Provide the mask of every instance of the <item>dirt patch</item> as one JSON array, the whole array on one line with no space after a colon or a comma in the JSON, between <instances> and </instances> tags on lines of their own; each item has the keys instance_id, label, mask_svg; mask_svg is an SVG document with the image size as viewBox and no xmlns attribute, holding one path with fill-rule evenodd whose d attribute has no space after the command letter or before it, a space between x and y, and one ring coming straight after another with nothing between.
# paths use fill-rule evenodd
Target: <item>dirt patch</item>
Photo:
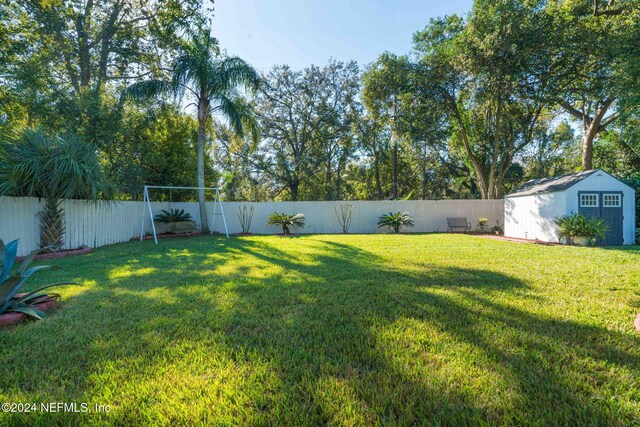
<instances>
[{"instance_id":1,"label":"dirt patch","mask_svg":"<svg viewBox=\"0 0 640 427\"><path fill-rule=\"evenodd\" d=\"M163 238L175 238L192 237L202 235L202 232L198 231L197 232L181 233L170 233L158 234L157 237L158 239ZM143 236L142 240L149 240L154 238L153 235L146 235L148 236ZM135 240L139 240L139 237L135 237L130 240L134 241Z\"/></svg>"},{"instance_id":2,"label":"dirt patch","mask_svg":"<svg viewBox=\"0 0 640 427\"><path fill-rule=\"evenodd\" d=\"M560 246L563 244L556 242L547 242L538 240L509 237L487 234L478 234L479 237L489 238L490 239L508 241L512 242L525 243L544 245L551 246Z\"/></svg>"}]
</instances>

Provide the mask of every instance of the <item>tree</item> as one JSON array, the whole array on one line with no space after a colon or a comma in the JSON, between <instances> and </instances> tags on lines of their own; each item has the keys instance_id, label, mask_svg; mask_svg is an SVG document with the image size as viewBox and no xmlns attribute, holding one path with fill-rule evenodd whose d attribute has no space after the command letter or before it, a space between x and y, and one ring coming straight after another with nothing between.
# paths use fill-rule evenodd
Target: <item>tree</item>
<instances>
[{"instance_id":1,"label":"tree","mask_svg":"<svg viewBox=\"0 0 640 427\"><path fill-rule=\"evenodd\" d=\"M174 30L185 25L202 25L205 21L202 0L119 0L99 1L89 0L81 2L70 0L39 1L17 0L23 12L22 18L31 22L30 31L36 31L41 41L38 48L56 52L56 62L52 71L62 76L78 96L88 90L100 90L108 81L138 78L156 73L162 68L164 49L172 47Z\"/></svg>"},{"instance_id":2,"label":"tree","mask_svg":"<svg viewBox=\"0 0 640 427\"><path fill-rule=\"evenodd\" d=\"M108 144L101 146L101 161L110 180L116 184L120 192L119 198L136 200L142 196L144 185L177 186L197 186L197 155L196 151L197 129L197 121L195 117L183 111L181 107L173 104L162 103L158 105L153 104L139 109L138 105L128 104L122 110L122 118ZM214 186L219 176L213 168L213 161L210 156L205 155L205 168L206 186ZM180 192L173 192L174 200L184 197L191 197L194 193Z\"/></svg>"},{"instance_id":3,"label":"tree","mask_svg":"<svg viewBox=\"0 0 640 427\"><path fill-rule=\"evenodd\" d=\"M351 123L355 109L355 101L358 91L358 68L354 62L346 63L332 61L325 67L312 66L302 71L293 71L287 66L274 67L266 77L263 87L256 100L263 140L260 156L256 157L257 166L286 191L291 200L299 200L304 186L313 198L340 198L340 176L346 167L346 162L351 154ZM324 185L314 185L313 178Z\"/></svg>"},{"instance_id":4,"label":"tree","mask_svg":"<svg viewBox=\"0 0 640 427\"><path fill-rule=\"evenodd\" d=\"M582 169L588 170L593 168L593 146L596 139L620 118L620 102L629 102L622 99L634 90L637 95L637 79L640 75L637 65L640 61L640 52L638 35L640 15L639 3L633 0L619 3L594 0L591 6L585 1L566 0L562 2L548 2L545 10L549 17L547 29L551 35L540 47L549 54L542 61L551 60L549 78L549 94L565 111L579 122L583 132L582 143Z\"/></svg>"},{"instance_id":5,"label":"tree","mask_svg":"<svg viewBox=\"0 0 640 427\"><path fill-rule=\"evenodd\" d=\"M64 211L61 207L62 199L79 198L92 200L103 199L109 200L113 198L114 192L110 184L106 181L97 157L95 147L74 137L47 136L41 132L32 130L25 130L15 135L5 136L4 144L0 145L0 195L44 197L45 205L40 215L41 221L41 247L54 251L60 250L64 243L64 232L65 228Z\"/></svg>"},{"instance_id":6,"label":"tree","mask_svg":"<svg viewBox=\"0 0 640 427\"><path fill-rule=\"evenodd\" d=\"M550 123L551 119L550 116L541 121L541 125L536 129L533 143L522 153L522 158L526 166L526 176L530 179L534 179L567 174L578 169L580 162L579 144L577 142L573 130L567 121L562 121L552 128Z\"/></svg>"},{"instance_id":7,"label":"tree","mask_svg":"<svg viewBox=\"0 0 640 427\"><path fill-rule=\"evenodd\" d=\"M13 0L3 3L0 14L0 106L7 125L15 129L26 127L41 127L52 133L71 132L101 148L110 143L116 133L120 117L114 95L134 80L161 76L176 53L179 38L175 35L183 28L200 26L206 24L209 0L46 0Z\"/></svg>"},{"instance_id":8,"label":"tree","mask_svg":"<svg viewBox=\"0 0 640 427\"><path fill-rule=\"evenodd\" d=\"M168 81L156 79L141 81L130 86L124 91L124 96L136 99L146 99L163 94L181 95L186 92L194 101L197 112L198 127L197 142L197 187L205 187L205 158L206 130L213 114L219 114L227 120L238 135L242 136L247 128L257 137L257 128L247 104L238 91L239 86L253 91L258 88L260 80L256 71L243 60L237 57L221 57L217 39L212 37L208 30L193 31L181 45L180 53L173 62L171 69L171 77ZM203 233L209 231L204 190L199 190L198 195Z\"/></svg>"},{"instance_id":9,"label":"tree","mask_svg":"<svg viewBox=\"0 0 640 427\"><path fill-rule=\"evenodd\" d=\"M533 66L539 41L544 38L541 21L533 9L515 0L500 3L477 1L467 23L456 15L433 21L428 27L414 36L414 50L418 59L414 79L413 90L417 92L414 103L423 99L441 106L440 112L451 125L450 147L464 157L470 170L474 172L481 198L499 198L503 194L505 177L516 155L532 142L534 129L545 106L544 101L535 95L543 84L537 77L539 70Z\"/></svg>"},{"instance_id":10,"label":"tree","mask_svg":"<svg viewBox=\"0 0 640 427\"><path fill-rule=\"evenodd\" d=\"M374 198L380 200L385 199L385 193L383 189L382 178L382 166L389 154L389 142L390 138L388 128L380 117L373 112L360 111L354 123L354 133L357 147L371 162L370 167L372 170L375 191L373 195L365 194L364 198Z\"/></svg>"},{"instance_id":11,"label":"tree","mask_svg":"<svg viewBox=\"0 0 640 427\"><path fill-rule=\"evenodd\" d=\"M410 85L409 80L411 72L411 66L406 56L399 56L386 52L379 57L363 75L363 101L369 111L386 122L390 128L393 165L391 199L398 199L398 178L399 166L398 159L399 153L402 116L404 112L402 106L402 98L408 93Z\"/></svg>"}]
</instances>

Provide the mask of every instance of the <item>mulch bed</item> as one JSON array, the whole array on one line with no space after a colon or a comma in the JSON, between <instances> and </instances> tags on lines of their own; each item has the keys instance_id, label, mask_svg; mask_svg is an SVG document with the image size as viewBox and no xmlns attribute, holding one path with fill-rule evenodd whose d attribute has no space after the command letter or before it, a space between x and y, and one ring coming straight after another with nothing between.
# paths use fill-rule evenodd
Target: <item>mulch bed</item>
<instances>
[{"instance_id":1,"label":"mulch bed","mask_svg":"<svg viewBox=\"0 0 640 427\"><path fill-rule=\"evenodd\" d=\"M0 327L3 327L15 325L29 319L28 315L21 313L7 313L0 315ZM50 298L46 296L41 298L33 301L43 301L35 306L38 310L45 312L50 309L58 305L59 301L57 298ZM27 295L26 293L14 294L13 299L19 299Z\"/></svg>"},{"instance_id":2,"label":"mulch bed","mask_svg":"<svg viewBox=\"0 0 640 427\"><path fill-rule=\"evenodd\" d=\"M43 260L50 259L61 258L69 256L74 256L87 254L92 252L93 249L84 245L77 249L66 250L62 250L57 252L49 253L44 253L36 255L35 260ZM16 257L16 261L20 262L27 257Z\"/></svg>"}]
</instances>

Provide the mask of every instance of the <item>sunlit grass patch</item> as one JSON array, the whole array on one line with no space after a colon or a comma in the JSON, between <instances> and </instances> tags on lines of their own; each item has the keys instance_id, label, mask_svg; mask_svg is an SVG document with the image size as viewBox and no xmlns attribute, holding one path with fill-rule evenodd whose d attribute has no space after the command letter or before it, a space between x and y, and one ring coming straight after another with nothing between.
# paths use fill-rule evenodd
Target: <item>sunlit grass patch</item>
<instances>
[{"instance_id":1,"label":"sunlit grass patch","mask_svg":"<svg viewBox=\"0 0 640 427\"><path fill-rule=\"evenodd\" d=\"M1 424L61 423L136 424L318 425L419 424L632 424L640 421L640 337L631 324L640 307L640 251L632 248L589 248L551 247L496 241L471 236L433 235L373 235L221 238L211 237L122 244L100 249L88 256L53 261L62 268L44 273L29 286L67 279L84 285L61 289L64 303L45 320L0 331L0 363L7 368L0 377L0 397L7 402L85 402L110 406L109 413L0 414Z\"/></svg>"}]
</instances>

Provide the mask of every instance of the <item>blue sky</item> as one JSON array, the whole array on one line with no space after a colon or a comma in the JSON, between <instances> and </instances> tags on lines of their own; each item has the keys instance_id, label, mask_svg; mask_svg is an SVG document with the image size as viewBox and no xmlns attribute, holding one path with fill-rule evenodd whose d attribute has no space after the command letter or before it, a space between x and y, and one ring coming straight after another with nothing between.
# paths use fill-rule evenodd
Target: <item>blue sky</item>
<instances>
[{"instance_id":1,"label":"blue sky","mask_svg":"<svg viewBox=\"0 0 640 427\"><path fill-rule=\"evenodd\" d=\"M263 72L278 64L288 64L297 70L312 64L323 65L332 57L341 60L354 59L361 65L373 62L381 52L388 51L400 54L408 53L411 47L412 34L426 25L430 18L454 13L465 14L471 9L472 0L450 0L446 1L424 0L279 0L216 0L213 32L227 52L241 57Z\"/></svg>"}]
</instances>

